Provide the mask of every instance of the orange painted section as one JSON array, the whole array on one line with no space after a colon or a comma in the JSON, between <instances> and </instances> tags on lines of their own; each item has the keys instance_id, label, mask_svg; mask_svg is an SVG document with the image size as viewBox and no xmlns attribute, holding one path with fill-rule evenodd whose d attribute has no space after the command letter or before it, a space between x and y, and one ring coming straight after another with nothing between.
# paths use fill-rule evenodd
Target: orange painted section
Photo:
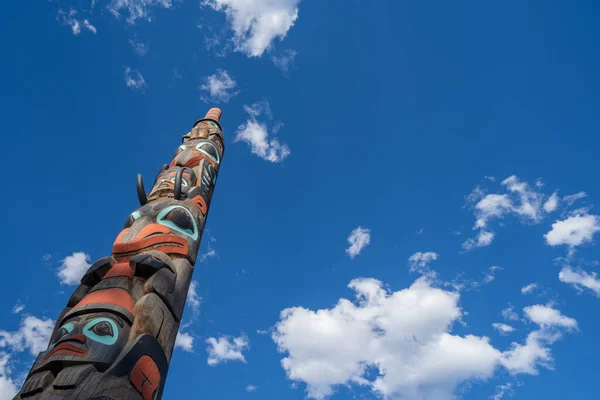
<instances>
[{"instance_id":1,"label":"orange painted section","mask_svg":"<svg viewBox=\"0 0 600 400\"><path fill-rule=\"evenodd\" d=\"M133 278L134 272L129 263L117 263L104 275L103 279L115 277L126 277Z\"/></svg>"},{"instance_id":2,"label":"orange painted section","mask_svg":"<svg viewBox=\"0 0 600 400\"><path fill-rule=\"evenodd\" d=\"M205 117L206 118L210 118L219 121L222 114L222 111L218 108L211 108L207 113Z\"/></svg>"},{"instance_id":3,"label":"orange painted section","mask_svg":"<svg viewBox=\"0 0 600 400\"><path fill-rule=\"evenodd\" d=\"M109 304L119 306L134 314L134 305L130 294L125 290L118 288L113 288L109 289L105 289L92 292L86 295L74 308L76 308L92 304Z\"/></svg>"},{"instance_id":4,"label":"orange painted section","mask_svg":"<svg viewBox=\"0 0 600 400\"><path fill-rule=\"evenodd\" d=\"M188 251L188 244L186 239L173 235L157 235L141 240L125 243L115 243L113 246L113 256L117 258L120 253L124 253L135 252L156 245L165 244L152 249L154 250L163 252L167 254L181 254L186 255ZM181 245L182 247L173 245L173 243Z\"/></svg>"},{"instance_id":5,"label":"orange painted section","mask_svg":"<svg viewBox=\"0 0 600 400\"><path fill-rule=\"evenodd\" d=\"M207 205L204 199L201 195L196 195L192 200L198 207L203 215L206 215L207 211Z\"/></svg>"},{"instance_id":6,"label":"orange painted section","mask_svg":"<svg viewBox=\"0 0 600 400\"><path fill-rule=\"evenodd\" d=\"M153 359L149 355L144 355L138 360L131 373L130 380L133 385L142 396L144 400L152 400L154 393L159 387L161 377L159 369Z\"/></svg>"}]
</instances>

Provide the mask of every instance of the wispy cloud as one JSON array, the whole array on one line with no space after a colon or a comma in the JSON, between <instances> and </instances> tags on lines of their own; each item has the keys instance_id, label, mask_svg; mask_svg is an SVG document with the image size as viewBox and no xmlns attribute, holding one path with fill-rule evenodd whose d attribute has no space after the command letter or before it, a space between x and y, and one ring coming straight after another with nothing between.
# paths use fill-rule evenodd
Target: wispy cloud
<instances>
[{"instance_id":1,"label":"wispy cloud","mask_svg":"<svg viewBox=\"0 0 600 400\"><path fill-rule=\"evenodd\" d=\"M139 71L133 70L129 67L125 67L124 73L124 77L126 85L130 88L142 92L144 92L147 87L146 81Z\"/></svg>"},{"instance_id":2,"label":"wispy cloud","mask_svg":"<svg viewBox=\"0 0 600 400\"><path fill-rule=\"evenodd\" d=\"M148 54L149 50L149 46L145 43L141 42L135 35L133 38L129 39L129 43L134 53L140 56L144 56Z\"/></svg>"},{"instance_id":3,"label":"wispy cloud","mask_svg":"<svg viewBox=\"0 0 600 400\"><path fill-rule=\"evenodd\" d=\"M513 175L500 182L506 193L495 193L487 194L482 188L478 187L467 197L468 204L473 207L476 220L473 230L477 231L476 237L465 240L462 246L465 251L469 251L475 248L489 246L495 238L495 234L490 226L491 221L500 220L507 216L515 216L525 223L535 224L541 222L547 212L554 211L558 205L558 198L554 195L548 197L535 189L541 187L538 184L534 187Z\"/></svg>"},{"instance_id":4,"label":"wispy cloud","mask_svg":"<svg viewBox=\"0 0 600 400\"><path fill-rule=\"evenodd\" d=\"M21 313L24 309L25 307L26 306L19 301L18 301L13 308L12 312L13 314L17 314Z\"/></svg>"},{"instance_id":5,"label":"wispy cloud","mask_svg":"<svg viewBox=\"0 0 600 400\"><path fill-rule=\"evenodd\" d=\"M139 19L150 21L152 20L152 9L158 7L158 8L171 9L173 6L173 0L111 0L107 8L115 17L120 18L123 13L127 14L127 22L133 25Z\"/></svg>"},{"instance_id":6,"label":"wispy cloud","mask_svg":"<svg viewBox=\"0 0 600 400\"><path fill-rule=\"evenodd\" d=\"M54 325L54 321L46 318L40 318L33 316L27 316L22 319L20 327L17 331L12 332L0 330L0 348L6 348L14 352L19 352L28 350L31 355L36 356L47 348Z\"/></svg>"},{"instance_id":7,"label":"wispy cloud","mask_svg":"<svg viewBox=\"0 0 600 400\"><path fill-rule=\"evenodd\" d=\"M195 316L198 314L202 300L202 298L198 295L197 288L197 282L193 280L190 284L186 300L187 303L192 310Z\"/></svg>"},{"instance_id":8,"label":"wispy cloud","mask_svg":"<svg viewBox=\"0 0 600 400\"><path fill-rule=\"evenodd\" d=\"M233 41L235 46L235 50L244 53L250 57L259 57L269 48L275 39L284 39L288 32L294 24L298 17L300 0L280 0L276 1L268 0L204 0L203 4L211 7L215 10L224 12L229 23L234 33Z\"/></svg>"},{"instance_id":9,"label":"wispy cloud","mask_svg":"<svg viewBox=\"0 0 600 400\"><path fill-rule=\"evenodd\" d=\"M213 258L219 256L214 248L214 243L218 242L217 241L214 237L211 236L207 244L207 250L205 253L201 253L198 258L198 262L203 262L210 258Z\"/></svg>"},{"instance_id":10,"label":"wispy cloud","mask_svg":"<svg viewBox=\"0 0 600 400\"><path fill-rule=\"evenodd\" d=\"M71 28L73 34L77 36L81 33L82 29L84 29L94 34L98 33L96 27L91 24L88 19L78 19L76 16L78 11L72 8L66 11L59 9L56 19L60 23Z\"/></svg>"},{"instance_id":11,"label":"wispy cloud","mask_svg":"<svg viewBox=\"0 0 600 400\"><path fill-rule=\"evenodd\" d=\"M289 147L285 144L281 144L277 138L270 138L268 129L266 123L257 121L262 114L272 120L272 116L269 103L266 101L262 101L249 106L245 104L244 109L250 118L243 124L238 127L234 142L244 142L249 145L252 153L265 160L275 163L281 162L291 154ZM281 123L276 126L280 127Z\"/></svg>"},{"instance_id":12,"label":"wispy cloud","mask_svg":"<svg viewBox=\"0 0 600 400\"><path fill-rule=\"evenodd\" d=\"M288 74L290 69L295 65L295 59L297 55L296 51L292 49L287 49L282 53L276 56L275 54L271 55L271 59L274 65L279 69L286 75Z\"/></svg>"},{"instance_id":13,"label":"wispy cloud","mask_svg":"<svg viewBox=\"0 0 600 400\"><path fill-rule=\"evenodd\" d=\"M531 283L521 288L521 293L524 294L524 295L533 293L534 291L538 289L539 285L536 283Z\"/></svg>"},{"instance_id":14,"label":"wispy cloud","mask_svg":"<svg viewBox=\"0 0 600 400\"><path fill-rule=\"evenodd\" d=\"M247 362L242 352L249 348L249 339L244 335L233 338L226 336L222 336L218 338L212 337L206 339L208 356L208 365L213 366L230 361L239 361L244 363Z\"/></svg>"},{"instance_id":15,"label":"wispy cloud","mask_svg":"<svg viewBox=\"0 0 600 400\"><path fill-rule=\"evenodd\" d=\"M501 313L504 319L510 321L517 321L520 319L519 318L518 314L514 311L514 307L512 306L506 307L508 308L503 309Z\"/></svg>"},{"instance_id":16,"label":"wispy cloud","mask_svg":"<svg viewBox=\"0 0 600 400\"><path fill-rule=\"evenodd\" d=\"M247 391L245 392L254 392L259 389L258 388L257 386L253 385L249 384L251 385L247 385L245 390Z\"/></svg>"},{"instance_id":17,"label":"wispy cloud","mask_svg":"<svg viewBox=\"0 0 600 400\"><path fill-rule=\"evenodd\" d=\"M598 277L596 272L587 272L580 269L574 269L569 266L564 266L559 273L559 279L560 281L571 285L578 290L582 291L585 289L592 291L596 296L600 297L600 280Z\"/></svg>"},{"instance_id":18,"label":"wispy cloud","mask_svg":"<svg viewBox=\"0 0 600 400\"><path fill-rule=\"evenodd\" d=\"M515 331L516 329L513 327L509 325L502 323L494 323L493 322L492 327L496 330L502 335L506 335Z\"/></svg>"},{"instance_id":19,"label":"wispy cloud","mask_svg":"<svg viewBox=\"0 0 600 400\"><path fill-rule=\"evenodd\" d=\"M208 96L202 96L201 99L208 103L225 103L235 96L240 92L234 90L237 85L235 81L226 70L218 69L215 74L203 78L203 83L200 87L200 89L206 92Z\"/></svg>"},{"instance_id":20,"label":"wispy cloud","mask_svg":"<svg viewBox=\"0 0 600 400\"><path fill-rule=\"evenodd\" d=\"M439 256L434 252L416 252L409 257L408 261L410 272L416 272L422 274L431 274L431 270L429 268L429 264L433 261L437 260Z\"/></svg>"},{"instance_id":21,"label":"wispy cloud","mask_svg":"<svg viewBox=\"0 0 600 400\"><path fill-rule=\"evenodd\" d=\"M346 250L346 253L353 259L362 252L365 247L370 244L371 237L371 233L370 229L364 228L360 226L353 230L347 240L350 245Z\"/></svg>"}]
</instances>

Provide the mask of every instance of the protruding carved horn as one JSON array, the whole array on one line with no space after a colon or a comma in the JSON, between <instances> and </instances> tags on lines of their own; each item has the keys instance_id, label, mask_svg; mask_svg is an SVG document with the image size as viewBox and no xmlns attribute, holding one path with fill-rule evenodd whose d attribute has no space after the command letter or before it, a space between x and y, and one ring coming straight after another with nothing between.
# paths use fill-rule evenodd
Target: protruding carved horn
<instances>
[{"instance_id":1,"label":"protruding carved horn","mask_svg":"<svg viewBox=\"0 0 600 400\"><path fill-rule=\"evenodd\" d=\"M143 206L148 203L148 200L146 192L144 187L143 178L141 174L137 174L137 180L136 184L137 194L140 205Z\"/></svg>"},{"instance_id":2,"label":"protruding carved horn","mask_svg":"<svg viewBox=\"0 0 600 400\"><path fill-rule=\"evenodd\" d=\"M221 131L220 118L222 114L222 113L221 109L217 108L211 108L207 113L204 118L201 119L195 122L194 127L203 121L210 121L215 122Z\"/></svg>"},{"instance_id":3,"label":"protruding carved horn","mask_svg":"<svg viewBox=\"0 0 600 400\"><path fill-rule=\"evenodd\" d=\"M183 175L185 168L180 168L177 172L174 185L174 199L177 200L181 200L181 190Z\"/></svg>"},{"instance_id":4,"label":"protruding carved horn","mask_svg":"<svg viewBox=\"0 0 600 400\"><path fill-rule=\"evenodd\" d=\"M218 123L220 120L220 118L222 114L222 111L218 108L211 108L207 113L205 117L204 118L208 119L212 119L217 121Z\"/></svg>"}]
</instances>

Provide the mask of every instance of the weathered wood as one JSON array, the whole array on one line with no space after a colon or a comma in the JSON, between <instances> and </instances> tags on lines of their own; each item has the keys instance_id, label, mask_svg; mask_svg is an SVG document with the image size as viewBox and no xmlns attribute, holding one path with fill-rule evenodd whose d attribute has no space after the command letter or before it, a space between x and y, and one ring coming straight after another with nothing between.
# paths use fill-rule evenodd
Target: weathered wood
<instances>
[{"instance_id":1,"label":"weathered wood","mask_svg":"<svg viewBox=\"0 0 600 400\"><path fill-rule=\"evenodd\" d=\"M161 168L149 194L145 193L142 178L137 181L137 193L141 206L128 217L122 230L113 243L112 254L97 261L90 267L59 316L47 349L38 355L16 399L75 400L159 400L163 392L169 365L206 219L224 150L224 141L220 123L221 110L213 108L185 135L170 164L166 164Z\"/></svg>"}]
</instances>

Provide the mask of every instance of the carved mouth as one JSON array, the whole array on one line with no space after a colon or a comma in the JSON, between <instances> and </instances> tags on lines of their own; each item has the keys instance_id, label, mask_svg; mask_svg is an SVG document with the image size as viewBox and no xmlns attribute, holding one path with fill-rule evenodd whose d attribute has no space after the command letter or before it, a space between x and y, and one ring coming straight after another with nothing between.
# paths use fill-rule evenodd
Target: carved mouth
<instances>
[{"instance_id":1,"label":"carved mouth","mask_svg":"<svg viewBox=\"0 0 600 400\"><path fill-rule=\"evenodd\" d=\"M188 251L188 242L183 238L173 235L158 234L158 235L153 234L143 239L134 242L120 243L115 243L113 246L113 255L116 259L129 258L142 252L153 250L160 251L167 254L176 254L187 255Z\"/></svg>"},{"instance_id":2,"label":"carved mouth","mask_svg":"<svg viewBox=\"0 0 600 400\"><path fill-rule=\"evenodd\" d=\"M59 344L44 358L44 362L51 357L57 355L68 355L82 357L87 354L87 349L83 348L68 342L64 342Z\"/></svg>"}]
</instances>

